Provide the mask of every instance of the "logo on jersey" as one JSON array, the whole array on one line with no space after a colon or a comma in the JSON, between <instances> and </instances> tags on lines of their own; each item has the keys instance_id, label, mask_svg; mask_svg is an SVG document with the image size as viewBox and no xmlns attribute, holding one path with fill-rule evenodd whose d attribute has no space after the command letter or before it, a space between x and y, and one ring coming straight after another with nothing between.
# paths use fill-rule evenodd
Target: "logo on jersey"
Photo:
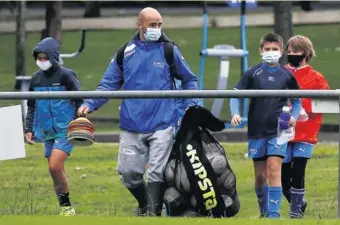
<instances>
[{"instance_id":1,"label":"logo on jersey","mask_svg":"<svg viewBox=\"0 0 340 225\"><path fill-rule=\"evenodd\" d=\"M275 81L274 77L273 76L269 76L271 77L268 77L268 81Z\"/></svg>"},{"instance_id":2,"label":"logo on jersey","mask_svg":"<svg viewBox=\"0 0 340 225\"><path fill-rule=\"evenodd\" d=\"M164 62L153 62L153 66L160 68L164 68L165 64Z\"/></svg>"}]
</instances>

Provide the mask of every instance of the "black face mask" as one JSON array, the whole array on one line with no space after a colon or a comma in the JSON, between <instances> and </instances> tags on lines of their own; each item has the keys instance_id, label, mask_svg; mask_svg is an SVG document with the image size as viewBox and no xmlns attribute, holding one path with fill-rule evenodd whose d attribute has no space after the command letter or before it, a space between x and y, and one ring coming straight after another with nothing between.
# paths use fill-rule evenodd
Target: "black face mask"
<instances>
[{"instance_id":1,"label":"black face mask","mask_svg":"<svg viewBox=\"0 0 340 225\"><path fill-rule=\"evenodd\" d=\"M295 67L298 67L301 63L305 57L305 55L287 55L288 60L289 64L290 64Z\"/></svg>"}]
</instances>

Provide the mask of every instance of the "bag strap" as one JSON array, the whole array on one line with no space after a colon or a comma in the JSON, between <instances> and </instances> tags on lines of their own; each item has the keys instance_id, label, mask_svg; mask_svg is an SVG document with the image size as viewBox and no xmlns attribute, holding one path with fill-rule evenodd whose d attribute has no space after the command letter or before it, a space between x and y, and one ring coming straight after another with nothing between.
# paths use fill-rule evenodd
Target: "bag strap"
<instances>
[{"instance_id":1,"label":"bag strap","mask_svg":"<svg viewBox=\"0 0 340 225\"><path fill-rule=\"evenodd\" d=\"M125 43L122 47L118 49L116 56L116 60L117 64L119 67L122 73L123 71L123 65L124 53L125 49L128 44L129 43Z\"/></svg>"}]
</instances>

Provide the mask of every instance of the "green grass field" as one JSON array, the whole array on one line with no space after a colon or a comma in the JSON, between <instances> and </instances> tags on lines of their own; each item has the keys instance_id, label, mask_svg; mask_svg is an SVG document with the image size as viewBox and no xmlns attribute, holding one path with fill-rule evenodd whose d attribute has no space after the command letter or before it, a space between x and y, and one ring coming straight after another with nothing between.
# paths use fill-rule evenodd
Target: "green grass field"
<instances>
[{"instance_id":1,"label":"green grass field","mask_svg":"<svg viewBox=\"0 0 340 225\"><path fill-rule=\"evenodd\" d=\"M86 49L79 57L71 59L64 59L65 65L73 69L77 74L81 82L82 90L92 90L96 88L114 53L122 44L129 40L134 31L132 30L126 30L122 31L114 31L88 32L87 36ZM340 30L338 25L323 25L319 26L298 26L293 29L296 34L303 34L309 36L314 43L317 56L311 63L314 67L325 75L332 89L337 89L340 85L340 77L337 70L338 60L340 56L340 42L339 44ZM199 69L199 52L201 48L202 29L173 29L165 31L170 37L180 45L183 55L189 63L193 71L198 75ZM0 86L0 91L12 91L14 86L15 62L15 36L11 34L2 34L0 37L0 73L1 77ZM240 30L237 28L209 28L208 46L212 47L217 44L231 44L237 47L240 45ZM258 47L260 37L267 32L271 32L272 28L256 28L252 27L247 29L247 47L250 52L249 66L259 62ZM216 89L217 76L219 69L218 58L211 58L207 60L205 72L205 89ZM31 54L33 48L40 38L40 34L29 33L27 36L26 53L26 62L27 74L32 74L37 68ZM74 51L78 48L80 40L80 32L64 32L62 36L62 52L68 53ZM92 115L118 118L118 108L119 100L113 100ZM232 88L240 77L240 60L236 59L232 59L228 89ZM228 99L225 104L222 119L229 119L229 114ZM324 122L335 122L337 117L326 115ZM1 101L1 105L13 104L13 101ZM213 101L209 99L206 106L210 108Z\"/></svg>"},{"instance_id":2,"label":"green grass field","mask_svg":"<svg viewBox=\"0 0 340 225\"><path fill-rule=\"evenodd\" d=\"M72 217L68 218L52 217L46 217L0 217L0 222L1 222L7 225L21 225L25 224L30 225L32 224L37 225L44 225L48 224L53 225L58 225L66 223L69 225L80 225L78 224L87 225L97 224L104 225L134 225L138 224L143 225L186 225L190 224L205 225L222 225L226 224L243 225L287 225L285 224L294 225L328 225L339 224L338 220L286 220L282 219L273 221L274 220L263 220L255 219L251 220L247 219L206 219L202 218L198 219L186 218L177 219L171 218L131 218L109 217L101 217L97 216L93 217Z\"/></svg>"},{"instance_id":3,"label":"green grass field","mask_svg":"<svg viewBox=\"0 0 340 225\"><path fill-rule=\"evenodd\" d=\"M130 224L134 223L149 224L183 224L187 223L212 224L224 223L224 220L217 220L195 219L191 220L183 219L169 219L153 220L132 218L136 204L133 198L121 183L116 172L117 144L96 144L90 147L83 148L77 147L66 163L66 167L70 188L70 196L79 217L75 218L60 218L50 217L58 214L58 203L52 187L52 182L47 169L47 163L43 156L43 145L37 144L33 146L26 146L27 158L14 160L0 161L0 224L21 224L27 220L31 224L44 224L48 223L55 224L65 221L69 224L90 224L96 221L100 224ZM306 213L306 220L298 222L302 224L331 224L335 221L325 221L331 219L335 219L337 214L337 145L320 144L316 147L314 158L309 162L306 178L306 198L308 202L308 207ZM275 224L277 223L254 219L259 215L253 185L253 175L252 162L244 157L246 150L246 144L224 144L232 167L237 177L237 186L241 203L241 209L238 215L231 220L235 224ZM282 210L282 218L288 218L288 204L284 199ZM291 220L285 220L290 224L296 224ZM91 216L100 216L104 218L95 218ZM276 224L282 224L281 220Z\"/></svg>"},{"instance_id":4,"label":"green grass field","mask_svg":"<svg viewBox=\"0 0 340 225\"><path fill-rule=\"evenodd\" d=\"M86 216L82 217L72 217L68 218L54 217L50 217L47 216L43 217L0 217L0 222L7 225L21 225L25 224L30 225L44 225L48 224L53 225L58 225L66 223L69 225L80 225L78 224L87 225L97 224L104 225L134 225L138 224L143 225L186 225L190 224L205 225L222 225L226 224L241 225L287 225L285 224L294 225L328 225L339 224L338 220L286 220L282 219L273 221L274 220L263 220L255 219L251 220L247 219L206 219L202 218L198 219L186 218L177 219L171 218L132 218L110 217L98 217L100 216L90 217Z\"/></svg>"}]
</instances>

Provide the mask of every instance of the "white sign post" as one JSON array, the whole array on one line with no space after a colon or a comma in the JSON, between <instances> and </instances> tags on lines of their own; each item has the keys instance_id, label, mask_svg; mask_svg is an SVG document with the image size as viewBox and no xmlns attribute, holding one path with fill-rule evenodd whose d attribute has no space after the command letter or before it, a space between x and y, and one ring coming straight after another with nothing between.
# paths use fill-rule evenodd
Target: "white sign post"
<instances>
[{"instance_id":1,"label":"white sign post","mask_svg":"<svg viewBox=\"0 0 340 225\"><path fill-rule=\"evenodd\" d=\"M315 113L323 113L330 114L328 113L334 114L339 113L339 100L334 100L316 99L312 99L312 112Z\"/></svg>"},{"instance_id":2,"label":"white sign post","mask_svg":"<svg viewBox=\"0 0 340 225\"><path fill-rule=\"evenodd\" d=\"M20 105L11 106L5 107L0 108L0 160L7 160L12 159L25 158L26 156L23 125L22 116L22 110Z\"/></svg>"}]
</instances>

